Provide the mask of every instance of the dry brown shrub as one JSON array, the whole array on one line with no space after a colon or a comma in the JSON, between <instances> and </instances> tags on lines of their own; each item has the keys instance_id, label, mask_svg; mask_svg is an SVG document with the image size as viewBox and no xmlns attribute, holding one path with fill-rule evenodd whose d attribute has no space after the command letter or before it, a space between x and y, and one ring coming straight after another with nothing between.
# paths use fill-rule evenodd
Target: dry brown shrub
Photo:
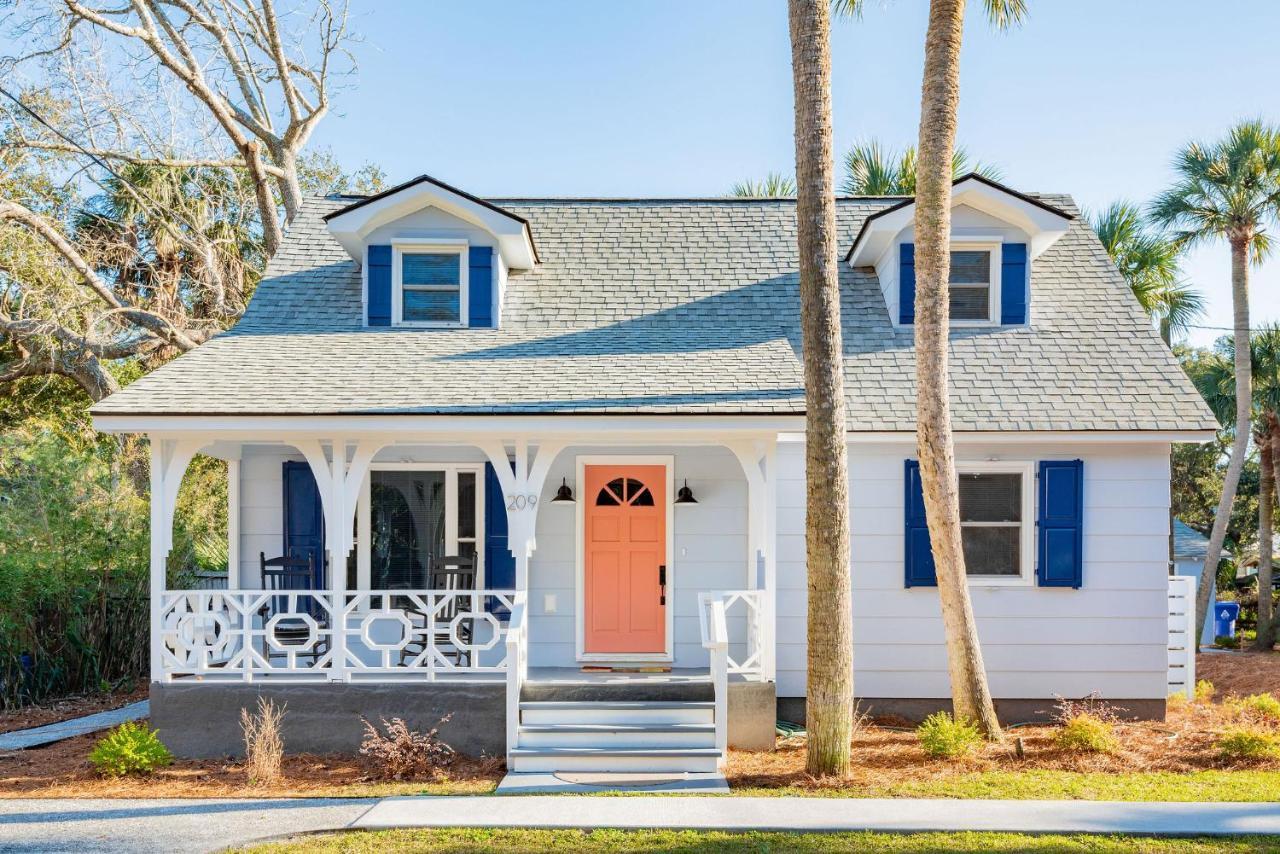
<instances>
[{"instance_id":1,"label":"dry brown shrub","mask_svg":"<svg viewBox=\"0 0 1280 854\"><path fill-rule=\"evenodd\" d=\"M241 725L244 739L246 758L246 770L251 785L268 785L279 779L284 755L284 745L281 728L287 704L278 706L272 701L259 695L257 714L251 714L247 709L241 708Z\"/></svg>"},{"instance_id":2,"label":"dry brown shrub","mask_svg":"<svg viewBox=\"0 0 1280 854\"><path fill-rule=\"evenodd\" d=\"M359 752L367 758L370 776L375 779L406 780L437 779L455 762L457 755L453 749L439 738L439 726L450 719L452 715L447 715L425 734L410 729L402 718L381 719L381 730L362 717L366 732Z\"/></svg>"}]
</instances>

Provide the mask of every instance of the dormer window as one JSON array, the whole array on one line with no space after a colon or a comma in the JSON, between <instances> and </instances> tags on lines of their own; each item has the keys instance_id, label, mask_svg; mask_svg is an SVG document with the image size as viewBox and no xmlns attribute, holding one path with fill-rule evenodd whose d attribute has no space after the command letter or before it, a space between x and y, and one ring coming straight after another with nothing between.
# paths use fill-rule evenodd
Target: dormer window
<instances>
[{"instance_id":1,"label":"dormer window","mask_svg":"<svg viewBox=\"0 0 1280 854\"><path fill-rule=\"evenodd\" d=\"M950 254L949 299L949 316L952 321L986 323L992 321L996 314L998 283L993 273L997 265L993 262L994 248L970 249L952 249Z\"/></svg>"},{"instance_id":2,"label":"dormer window","mask_svg":"<svg viewBox=\"0 0 1280 854\"><path fill-rule=\"evenodd\" d=\"M393 244L392 274L392 324L404 326L463 326L468 314L468 246L465 241L398 241Z\"/></svg>"}]
</instances>

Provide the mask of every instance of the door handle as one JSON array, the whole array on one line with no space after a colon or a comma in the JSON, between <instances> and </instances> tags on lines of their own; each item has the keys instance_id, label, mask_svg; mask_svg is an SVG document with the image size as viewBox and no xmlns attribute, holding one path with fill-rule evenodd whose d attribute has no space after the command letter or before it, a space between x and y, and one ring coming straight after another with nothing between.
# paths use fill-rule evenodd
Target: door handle
<instances>
[{"instance_id":1,"label":"door handle","mask_svg":"<svg viewBox=\"0 0 1280 854\"><path fill-rule=\"evenodd\" d=\"M666 565L659 565L658 570L658 577L660 588L660 605L666 605L666 599L667 569Z\"/></svg>"}]
</instances>

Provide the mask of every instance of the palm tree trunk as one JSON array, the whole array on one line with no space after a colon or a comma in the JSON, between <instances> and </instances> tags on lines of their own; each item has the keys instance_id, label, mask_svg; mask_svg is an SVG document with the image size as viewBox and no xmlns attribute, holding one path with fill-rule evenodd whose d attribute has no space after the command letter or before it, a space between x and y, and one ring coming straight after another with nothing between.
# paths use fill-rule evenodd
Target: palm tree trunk
<instances>
[{"instance_id":1,"label":"palm tree trunk","mask_svg":"<svg viewBox=\"0 0 1280 854\"><path fill-rule=\"evenodd\" d=\"M808 734L807 768L811 775L845 775L849 770L853 720L852 621L846 432L832 142L829 36L829 0L788 0L794 88L798 246L806 397L806 536L808 632L806 727Z\"/></svg>"},{"instance_id":2,"label":"palm tree trunk","mask_svg":"<svg viewBox=\"0 0 1280 854\"><path fill-rule=\"evenodd\" d=\"M1233 503L1244 464L1250 438L1251 374L1248 290L1248 257L1253 235L1248 232L1233 232L1229 237L1232 265L1234 365L1236 404L1235 436L1218 507L1216 511L1196 600L1195 622L1197 642L1210 607L1210 600Z\"/></svg>"},{"instance_id":3,"label":"palm tree trunk","mask_svg":"<svg viewBox=\"0 0 1280 854\"><path fill-rule=\"evenodd\" d=\"M1274 573L1272 562L1271 540L1269 535L1264 543L1260 538L1260 548L1264 548L1267 559L1259 564L1258 581L1259 604L1255 647L1260 650L1270 650L1275 643L1275 614L1273 604L1272 586ZM1274 500L1275 485L1280 482L1276 477L1280 477L1280 419L1274 411L1266 414L1269 433L1272 494Z\"/></svg>"},{"instance_id":4,"label":"palm tree trunk","mask_svg":"<svg viewBox=\"0 0 1280 854\"><path fill-rule=\"evenodd\" d=\"M924 501L936 570L947 648L954 715L975 721L990 739L1002 735L990 693L968 589L961 534L958 485L950 411L948 366L949 310L948 295L952 170L959 92L959 60L963 29L964 0L931 0L927 35L918 147L915 223L916 314L917 442Z\"/></svg>"},{"instance_id":5,"label":"palm tree trunk","mask_svg":"<svg viewBox=\"0 0 1280 854\"><path fill-rule=\"evenodd\" d=\"M1273 434L1269 417L1261 424L1261 430L1255 438L1259 451L1260 476L1259 480L1258 567L1259 598L1258 611L1258 630L1254 647L1261 650L1270 648L1269 642L1265 644L1263 626L1270 623L1270 597L1264 594L1264 590L1268 592L1272 573L1272 545L1273 511L1275 481ZM1264 576L1267 587L1263 588Z\"/></svg>"}]
</instances>

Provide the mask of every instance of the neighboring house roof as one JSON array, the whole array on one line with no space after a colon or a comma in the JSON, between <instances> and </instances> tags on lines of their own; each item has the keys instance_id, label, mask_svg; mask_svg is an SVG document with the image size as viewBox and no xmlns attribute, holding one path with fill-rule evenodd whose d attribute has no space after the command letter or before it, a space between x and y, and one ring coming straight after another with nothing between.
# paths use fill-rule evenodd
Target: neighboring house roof
<instances>
[{"instance_id":1,"label":"neighboring house roof","mask_svg":"<svg viewBox=\"0 0 1280 854\"><path fill-rule=\"evenodd\" d=\"M1175 562L1190 561L1196 561L1203 562L1208 552L1209 539L1177 518L1173 519L1174 557ZM1221 557L1228 558L1232 554L1227 550L1222 548Z\"/></svg>"},{"instance_id":2,"label":"neighboring house roof","mask_svg":"<svg viewBox=\"0 0 1280 854\"><path fill-rule=\"evenodd\" d=\"M645 200L491 199L487 202L527 221L538 242L540 264L509 276L500 329L423 330L363 327L360 268L325 228L324 218L357 200L347 197L307 200L289 230L242 320L234 329L149 374L92 408L95 414L688 413L802 414L804 409L794 200L684 199ZM1033 263L1030 325L1016 328L956 328L952 334L953 423L957 430L1207 430L1217 428L1213 417L1147 319L1087 224L1076 217L1063 237ZM840 267L849 430L902 431L915 429L914 336L890 322L874 269ZM868 216L901 202L901 198L839 199L838 230L846 247ZM1077 215L1069 197L1036 195L1038 202Z\"/></svg>"}]
</instances>

